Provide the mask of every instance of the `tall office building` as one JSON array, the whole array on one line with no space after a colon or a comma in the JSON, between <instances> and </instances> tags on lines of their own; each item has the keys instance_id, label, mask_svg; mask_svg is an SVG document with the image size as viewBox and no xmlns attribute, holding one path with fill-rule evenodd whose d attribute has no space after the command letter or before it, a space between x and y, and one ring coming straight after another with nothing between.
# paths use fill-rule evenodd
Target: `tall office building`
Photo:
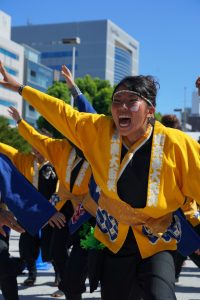
<instances>
[{"instance_id":1,"label":"tall office building","mask_svg":"<svg viewBox=\"0 0 200 300\"><path fill-rule=\"evenodd\" d=\"M24 60L24 49L22 46L11 40L11 17L2 11L0 11L0 59L3 63L7 71L19 82L23 82ZM7 110L9 106L13 106L17 108L21 114L22 112L22 97L18 94L14 92L0 86L0 115L9 118ZM13 124L13 120L9 119L10 124Z\"/></svg>"},{"instance_id":2,"label":"tall office building","mask_svg":"<svg viewBox=\"0 0 200 300\"><path fill-rule=\"evenodd\" d=\"M24 82L28 85L41 91L44 92L53 84L53 80L54 74L53 70L45 66L40 63L40 52L26 45L22 45L24 46L25 59L24 68ZM23 102L23 116L26 121L35 127L37 127L37 126L36 122L39 116L39 114L28 102L24 101Z\"/></svg>"},{"instance_id":3,"label":"tall office building","mask_svg":"<svg viewBox=\"0 0 200 300\"><path fill-rule=\"evenodd\" d=\"M43 92L47 92L46 91L53 83L54 74L53 70L45 66L40 63L40 52L26 45L22 45L24 46L24 82L28 85ZM23 114L26 121L35 127L37 127L37 120L39 116L39 114L28 102L24 101L23 104Z\"/></svg>"},{"instance_id":4,"label":"tall office building","mask_svg":"<svg viewBox=\"0 0 200 300\"><path fill-rule=\"evenodd\" d=\"M47 88L53 84L54 71L46 66L41 64L41 55L39 51L32 48L24 44L21 45L11 40L11 17L2 11L0 11L0 58L3 62L6 69L18 82L26 83L26 84L44 92L46 92ZM20 114L26 120L32 125L35 126L39 115L35 109L22 99L22 97L18 94L0 86L0 115L8 118L11 125L14 125L15 123L12 118L10 118L7 111L8 107L12 105L12 106L16 107Z\"/></svg>"},{"instance_id":5,"label":"tall office building","mask_svg":"<svg viewBox=\"0 0 200 300\"><path fill-rule=\"evenodd\" d=\"M136 75L138 71L139 43L131 36L115 24L109 20L99 20L95 21L88 21L56 24L36 25L21 26L12 28L12 39L19 43L24 43L41 52L41 63L55 70L60 70L62 64L66 64L71 69L72 63L72 59L75 58L74 68L76 77L82 77L87 74L89 74L93 77L109 80L112 85L117 82L126 75ZM67 44L62 41L79 36L80 40L80 44L78 45ZM73 47L75 47L74 56L72 55L73 51Z\"/></svg>"}]
</instances>

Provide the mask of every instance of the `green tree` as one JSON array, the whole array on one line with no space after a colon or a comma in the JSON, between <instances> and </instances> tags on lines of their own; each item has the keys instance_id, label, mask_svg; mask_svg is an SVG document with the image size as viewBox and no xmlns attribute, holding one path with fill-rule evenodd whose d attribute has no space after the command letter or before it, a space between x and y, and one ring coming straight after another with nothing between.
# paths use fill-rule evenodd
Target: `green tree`
<instances>
[{"instance_id":1,"label":"green tree","mask_svg":"<svg viewBox=\"0 0 200 300\"><path fill-rule=\"evenodd\" d=\"M155 114L155 118L157 121L161 121L162 115L160 112L156 112Z\"/></svg>"},{"instance_id":2,"label":"green tree","mask_svg":"<svg viewBox=\"0 0 200 300\"><path fill-rule=\"evenodd\" d=\"M111 83L107 80L103 80L99 78L93 78L89 75L86 75L86 76L82 78L78 78L75 80L77 85L85 96L92 104L97 113L101 113L106 115L110 114L110 109L111 97L113 89L110 84Z\"/></svg>"},{"instance_id":3,"label":"green tree","mask_svg":"<svg viewBox=\"0 0 200 300\"><path fill-rule=\"evenodd\" d=\"M25 152L26 153L30 152L31 148L29 144L19 135L17 128L14 128L10 127L9 122L7 118L1 116L0 119L0 142L7 144L17 149L21 152Z\"/></svg>"},{"instance_id":4,"label":"green tree","mask_svg":"<svg viewBox=\"0 0 200 300\"><path fill-rule=\"evenodd\" d=\"M93 106L97 112L101 114L110 115L111 99L112 93L112 89L108 87L105 87L103 88L97 92L97 93L94 97L93 102Z\"/></svg>"}]
</instances>

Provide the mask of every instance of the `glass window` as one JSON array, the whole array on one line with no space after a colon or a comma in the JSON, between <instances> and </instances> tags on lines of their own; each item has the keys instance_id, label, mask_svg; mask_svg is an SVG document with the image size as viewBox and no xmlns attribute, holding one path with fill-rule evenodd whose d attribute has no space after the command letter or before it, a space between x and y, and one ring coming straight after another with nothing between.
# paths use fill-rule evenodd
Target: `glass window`
<instances>
[{"instance_id":1,"label":"glass window","mask_svg":"<svg viewBox=\"0 0 200 300\"><path fill-rule=\"evenodd\" d=\"M114 74L114 83L118 83L120 80L126 76L131 75L132 69L132 55L130 51L119 45L116 45L115 48L115 55Z\"/></svg>"},{"instance_id":2,"label":"glass window","mask_svg":"<svg viewBox=\"0 0 200 300\"><path fill-rule=\"evenodd\" d=\"M0 53L1 53L14 59L19 60L19 55L16 54L12 52L1 47L0 48Z\"/></svg>"},{"instance_id":3,"label":"glass window","mask_svg":"<svg viewBox=\"0 0 200 300\"><path fill-rule=\"evenodd\" d=\"M71 57L72 57L72 50L68 51L64 51L50 52L43 52L41 53L41 57L42 59L55 58ZM75 56L78 56L78 51L76 50Z\"/></svg>"},{"instance_id":4,"label":"glass window","mask_svg":"<svg viewBox=\"0 0 200 300\"><path fill-rule=\"evenodd\" d=\"M9 74L16 76L17 76L19 72L9 67L5 66L5 68Z\"/></svg>"},{"instance_id":5,"label":"glass window","mask_svg":"<svg viewBox=\"0 0 200 300\"><path fill-rule=\"evenodd\" d=\"M16 107L16 103L11 101L4 100L0 99L0 105L5 106L7 107L12 106Z\"/></svg>"},{"instance_id":6,"label":"glass window","mask_svg":"<svg viewBox=\"0 0 200 300\"><path fill-rule=\"evenodd\" d=\"M53 70L51 70L46 67L35 63L31 61L28 61L27 64L27 80L29 84L33 87L41 90L42 87L43 91L45 91L48 87L52 85L53 79Z\"/></svg>"}]
</instances>

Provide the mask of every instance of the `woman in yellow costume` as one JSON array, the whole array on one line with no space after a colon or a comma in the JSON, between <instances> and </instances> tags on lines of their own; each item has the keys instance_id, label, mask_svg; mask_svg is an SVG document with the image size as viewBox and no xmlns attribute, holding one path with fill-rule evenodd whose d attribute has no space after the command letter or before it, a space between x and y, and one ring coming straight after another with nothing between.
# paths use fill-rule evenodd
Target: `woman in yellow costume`
<instances>
[{"instance_id":1,"label":"woman in yellow costume","mask_svg":"<svg viewBox=\"0 0 200 300\"><path fill-rule=\"evenodd\" d=\"M106 247L101 277L101 291L103 300L126 300L137 299L137 295L134 289L139 283L143 300L169 300L176 299L174 288L175 274L173 254L177 247L177 241L164 233L171 221L171 216L173 212L183 205L186 196L196 200L200 205L200 162L199 158L200 146L197 142L179 130L165 127L158 122L153 122L156 103L157 84L151 76L133 76L127 77L118 84L114 90L112 100L112 118L103 115L79 113L64 102L44 94L30 87L21 85L14 80L1 65L0 70L3 76L2 85L18 92L61 132L65 135L79 148L83 151L86 159L90 163L95 180L101 192L96 212L97 225L95 229L95 235Z\"/></svg>"},{"instance_id":2,"label":"woman in yellow costume","mask_svg":"<svg viewBox=\"0 0 200 300\"><path fill-rule=\"evenodd\" d=\"M71 219L75 219L79 217L78 214L83 214L83 210L80 209L80 205L88 192L88 183L91 176L91 169L88 162L80 154L67 139L57 139L49 137L40 133L21 118L18 111L13 107L9 107L8 112L18 125L18 129L23 138L36 149L45 157L50 161L55 168L60 184L57 195L51 198L57 210L64 214L66 221L66 225L62 229L54 228L51 251L61 278L61 282L59 282L59 288L64 292L67 299L70 300L77 300L81 299L81 294L86 291L85 281L87 276L87 260L88 252L80 247L80 241L79 230L72 235L69 234L68 223ZM65 66L63 72L68 88L72 91L79 108L80 109L80 104L86 103L83 109L93 109L83 97L73 80L71 73ZM67 253L69 245L73 245L68 261L67 259ZM55 292L55 296L60 294ZM85 108L86 104L89 107Z\"/></svg>"}]
</instances>

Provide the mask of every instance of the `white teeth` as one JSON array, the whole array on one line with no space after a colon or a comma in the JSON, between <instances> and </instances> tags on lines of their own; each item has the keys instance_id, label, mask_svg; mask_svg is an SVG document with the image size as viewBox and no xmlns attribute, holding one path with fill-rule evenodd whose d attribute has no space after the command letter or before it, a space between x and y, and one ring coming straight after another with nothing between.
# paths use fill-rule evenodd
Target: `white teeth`
<instances>
[{"instance_id":1,"label":"white teeth","mask_svg":"<svg viewBox=\"0 0 200 300\"><path fill-rule=\"evenodd\" d=\"M121 115L120 114L119 119L124 118L130 118L130 117L125 115Z\"/></svg>"}]
</instances>

